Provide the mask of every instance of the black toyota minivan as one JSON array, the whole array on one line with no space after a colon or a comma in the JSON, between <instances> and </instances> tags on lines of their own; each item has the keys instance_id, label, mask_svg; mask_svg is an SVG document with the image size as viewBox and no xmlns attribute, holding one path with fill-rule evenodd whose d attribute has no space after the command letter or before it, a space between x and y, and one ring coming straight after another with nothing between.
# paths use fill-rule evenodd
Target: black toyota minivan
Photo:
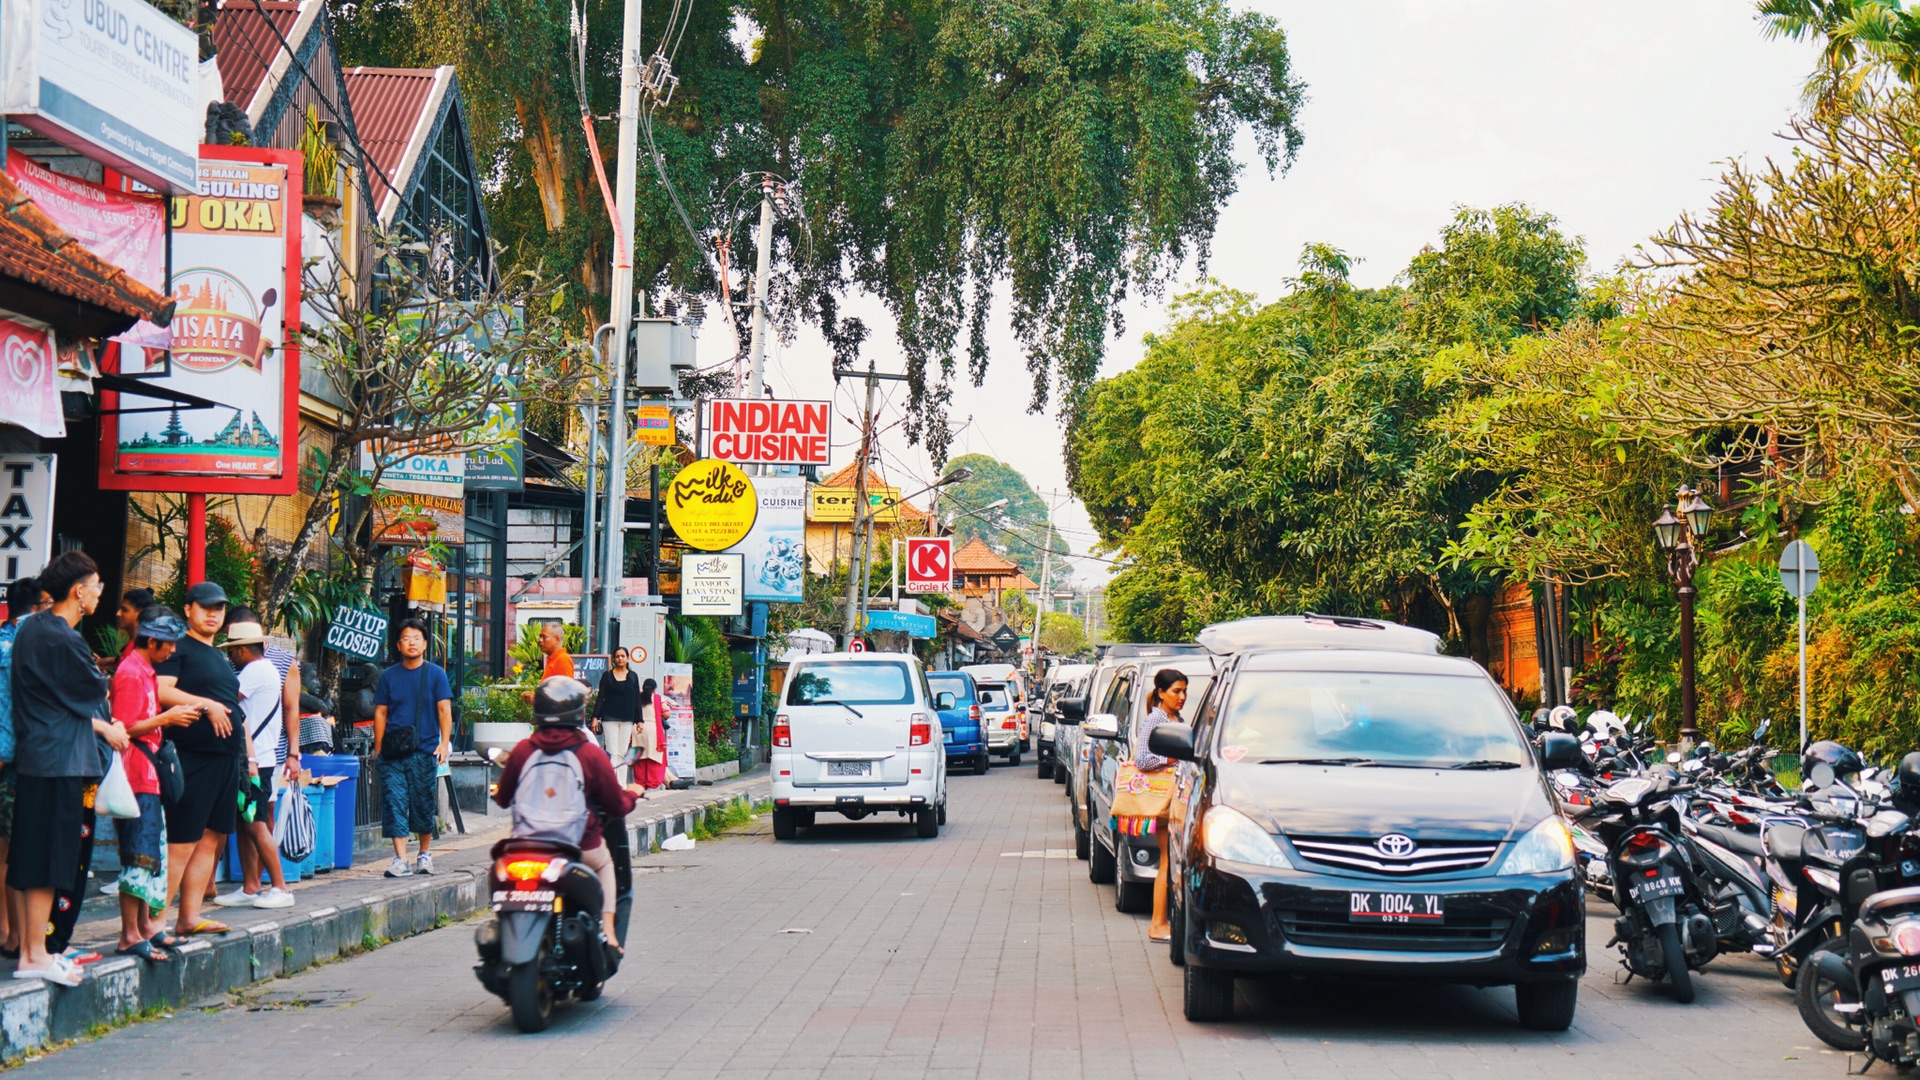
<instances>
[{"instance_id":1,"label":"black toyota minivan","mask_svg":"<svg viewBox=\"0 0 1920 1080\"><path fill-rule=\"evenodd\" d=\"M1209 628L1198 639L1226 656L1204 699L1188 708L1191 724L1161 725L1148 740L1152 750L1182 762L1170 818L1172 960L1185 966L1185 1013L1193 1021L1230 1018L1237 974L1312 973L1515 986L1519 1018L1530 1029L1563 1030L1572 1022L1585 956L1583 900L1571 839L1546 778L1548 770L1576 766L1577 743L1551 737L1538 752L1504 692L1481 667L1467 659L1438 655L1438 640L1415 629L1365 620L1310 617L1245 620Z\"/></svg>"}]
</instances>

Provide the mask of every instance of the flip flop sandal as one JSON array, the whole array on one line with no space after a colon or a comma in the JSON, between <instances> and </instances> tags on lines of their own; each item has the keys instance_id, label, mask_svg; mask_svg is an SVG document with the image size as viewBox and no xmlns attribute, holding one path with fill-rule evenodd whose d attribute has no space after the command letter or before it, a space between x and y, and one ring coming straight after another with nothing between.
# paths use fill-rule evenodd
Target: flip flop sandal
<instances>
[{"instance_id":1,"label":"flip flop sandal","mask_svg":"<svg viewBox=\"0 0 1920 1080\"><path fill-rule=\"evenodd\" d=\"M97 962L104 957L96 951L86 950L74 947L65 951L62 955L70 962L77 966L82 966Z\"/></svg>"},{"instance_id":2,"label":"flip flop sandal","mask_svg":"<svg viewBox=\"0 0 1920 1080\"><path fill-rule=\"evenodd\" d=\"M115 949L117 955L125 955L136 956L149 963L165 963L173 961L172 955L149 940L139 942L132 946Z\"/></svg>"},{"instance_id":3,"label":"flip flop sandal","mask_svg":"<svg viewBox=\"0 0 1920 1080\"><path fill-rule=\"evenodd\" d=\"M182 939L177 937L165 931L161 931L152 936L148 941L154 946L169 950L177 948L186 942Z\"/></svg>"},{"instance_id":4,"label":"flip flop sandal","mask_svg":"<svg viewBox=\"0 0 1920 1080\"><path fill-rule=\"evenodd\" d=\"M185 932L186 936L217 935L231 932L231 927L214 920L203 919Z\"/></svg>"}]
</instances>

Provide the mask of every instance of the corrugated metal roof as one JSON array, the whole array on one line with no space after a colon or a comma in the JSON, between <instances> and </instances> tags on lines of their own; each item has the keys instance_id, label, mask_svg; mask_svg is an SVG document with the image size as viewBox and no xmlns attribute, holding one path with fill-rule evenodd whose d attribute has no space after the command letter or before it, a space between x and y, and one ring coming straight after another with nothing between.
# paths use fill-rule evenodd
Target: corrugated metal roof
<instances>
[{"instance_id":1,"label":"corrugated metal roof","mask_svg":"<svg viewBox=\"0 0 1920 1080\"><path fill-rule=\"evenodd\" d=\"M347 93L362 147L378 168L369 170L373 196L383 221L391 221L390 203L396 204L418 159L417 145L425 142L428 127L437 114L441 83L451 80L451 68L413 69L354 67L345 70ZM389 179L402 190L389 187Z\"/></svg>"},{"instance_id":2,"label":"corrugated metal roof","mask_svg":"<svg viewBox=\"0 0 1920 1080\"><path fill-rule=\"evenodd\" d=\"M290 0L254 0L227 0L221 6L215 22L213 34L224 99L244 109L249 107L282 50L279 38L284 35L295 49L300 43L292 39L300 13L300 5Z\"/></svg>"}]
</instances>

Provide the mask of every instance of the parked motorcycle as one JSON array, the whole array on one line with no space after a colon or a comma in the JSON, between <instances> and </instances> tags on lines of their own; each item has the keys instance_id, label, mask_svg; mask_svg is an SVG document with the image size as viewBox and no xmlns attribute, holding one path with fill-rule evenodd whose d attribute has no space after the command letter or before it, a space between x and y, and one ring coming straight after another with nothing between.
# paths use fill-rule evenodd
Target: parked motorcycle
<instances>
[{"instance_id":1,"label":"parked motorcycle","mask_svg":"<svg viewBox=\"0 0 1920 1080\"><path fill-rule=\"evenodd\" d=\"M1608 946L1621 945L1625 967L1633 974L1671 983L1676 999L1685 1004L1695 997L1690 972L1701 968L1718 953L1718 941L1710 898L1702 894L1694 870L1695 861L1674 798L1692 789L1677 782L1677 772L1665 765L1652 767L1647 775L1616 781L1603 790L1578 819L1607 844L1609 874L1614 883L1613 898L1622 911Z\"/></svg>"}]
</instances>

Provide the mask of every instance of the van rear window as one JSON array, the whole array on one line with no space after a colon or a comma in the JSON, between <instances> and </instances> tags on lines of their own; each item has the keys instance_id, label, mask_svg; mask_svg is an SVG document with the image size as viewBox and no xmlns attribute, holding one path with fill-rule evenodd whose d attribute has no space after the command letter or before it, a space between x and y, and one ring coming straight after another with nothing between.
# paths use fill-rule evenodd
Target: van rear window
<instances>
[{"instance_id":1,"label":"van rear window","mask_svg":"<svg viewBox=\"0 0 1920 1080\"><path fill-rule=\"evenodd\" d=\"M907 665L894 662L829 662L806 665L790 683L786 700L788 705L841 704L914 704L913 683Z\"/></svg>"}]
</instances>

